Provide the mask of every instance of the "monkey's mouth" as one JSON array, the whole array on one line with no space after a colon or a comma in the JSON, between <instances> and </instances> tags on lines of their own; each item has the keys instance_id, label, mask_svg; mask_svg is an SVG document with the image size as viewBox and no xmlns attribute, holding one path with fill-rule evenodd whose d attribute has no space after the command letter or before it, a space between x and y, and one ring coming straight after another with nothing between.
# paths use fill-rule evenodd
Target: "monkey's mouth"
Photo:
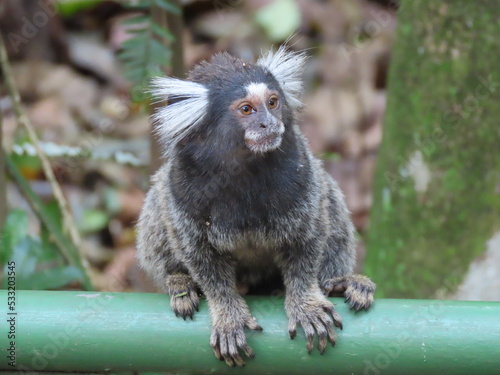
<instances>
[{"instance_id":1,"label":"monkey's mouth","mask_svg":"<svg viewBox=\"0 0 500 375\"><path fill-rule=\"evenodd\" d=\"M251 151L256 152L262 153L272 151L279 147L281 143L282 139L282 135L279 133L270 133L272 134L261 135L249 137L245 138L245 142L247 146Z\"/></svg>"}]
</instances>

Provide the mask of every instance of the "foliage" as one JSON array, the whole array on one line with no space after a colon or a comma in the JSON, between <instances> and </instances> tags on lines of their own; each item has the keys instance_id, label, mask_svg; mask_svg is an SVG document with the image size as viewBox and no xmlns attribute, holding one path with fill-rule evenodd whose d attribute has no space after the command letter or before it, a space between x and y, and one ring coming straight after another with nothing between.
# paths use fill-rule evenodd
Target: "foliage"
<instances>
[{"instance_id":1,"label":"foliage","mask_svg":"<svg viewBox=\"0 0 500 375\"><path fill-rule=\"evenodd\" d=\"M91 8L103 0L57 0L57 9L58 13L64 17L69 17L80 11Z\"/></svg>"},{"instance_id":2,"label":"foliage","mask_svg":"<svg viewBox=\"0 0 500 375\"><path fill-rule=\"evenodd\" d=\"M122 49L118 55L124 66L125 70L124 75L134 86L132 90L132 99L139 102L145 99L144 94L147 90L148 84L151 77L163 74L163 69L170 65L172 50L167 46L174 40L174 36L155 19L154 12L170 12L176 14L180 14L180 9L173 5L168 0L142 0L132 3L127 3L129 8L140 13L127 19L123 23L128 26L132 37L121 44Z\"/></svg>"},{"instance_id":3,"label":"foliage","mask_svg":"<svg viewBox=\"0 0 500 375\"><path fill-rule=\"evenodd\" d=\"M128 153L100 154L84 149L39 142L36 135L29 122L24 121L32 143L14 146L10 155L2 152L9 175L27 200L40 221L40 237L36 238L28 235L28 217L26 212L15 210L9 214L7 223L0 233L1 249L0 264L16 263L17 288L21 289L56 289L74 281L79 281L87 290L92 288L91 282L85 270L85 259L81 258L77 248L79 244L77 230L66 233L68 228L77 229L75 225L62 225L61 212L66 219L67 209L65 205L45 203L35 194L26 178L34 177L40 170L40 158L46 161L42 165L47 178L55 183L51 185L53 189L59 186L54 176L50 179L52 167L45 155L53 157L67 157L85 159L112 160L119 163L137 166L141 163ZM150 77L161 74L164 67L170 65L171 51L168 46L174 39L171 33L163 26L166 12L180 14L180 9L166 0L135 0L124 3L135 14L125 21L132 37L123 43L119 56L124 65L125 76L134 86L132 94L134 100L141 101ZM109 216L103 211L87 209L84 213L78 229L86 233L100 230L109 220ZM81 10L94 6L100 1L58 1L58 12L64 16L70 16ZM16 98L16 87L12 79L5 49L1 42L2 64L11 96ZM26 119L18 102L14 100L18 123ZM21 170L15 161L22 163ZM35 149L34 145L39 145L41 149Z\"/></svg>"},{"instance_id":4,"label":"foliage","mask_svg":"<svg viewBox=\"0 0 500 375\"><path fill-rule=\"evenodd\" d=\"M298 4L292 0L276 0L258 10L255 15L256 22L264 29L271 40L276 42L285 40L297 30L301 23L301 14Z\"/></svg>"},{"instance_id":5,"label":"foliage","mask_svg":"<svg viewBox=\"0 0 500 375\"><path fill-rule=\"evenodd\" d=\"M20 246L18 242L28 237L26 232L28 227L27 220L23 217L27 214L21 211L8 218L11 224L6 224L2 233L2 243L3 255L0 261L4 262L11 260L20 259L23 265L25 259L33 258L40 260L35 265L47 259L38 257L42 249L46 250L50 253L58 252L58 259L64 260L68 264L77 269L80 273L79 279L86 289L91 289L91 283L84 271L82 263L77 250L62 229L61 211L58 204L45 204L33 191L30 185L22 175L17 166L8 155L4 153L7 171L22 193L26 198L40 220L41 224L41 230L40 241L29 237ZM54 270L55 276L59 273L65 277L76 276L75 270L69 271L58 267L62 265L58 261ZM44 285L54 282L41 276L39 280L35 278L35 281L40 281ZM31 270L33 260L27 263Z\"/></svg>"},{"instance_id":6,"label":"foliage","mask_svg":"<svg viewBox=\"0 0 500 375\"><path fill-rule=\"evenodd\" d=\"M72 282L78 281L82 282L83 274L81 270L75 266L67 265L57 248L51 241L49 233L46 228L42 228L40 238L35 238L28 235L28 217L27 213L18 209L14 209L8 216L0 238L2 251L0 254L0 264L4 264L4 271L2 281L2 288L6 287L6 281L7 269L10 262L15 262L16 282L16 288L21 289L58 289Z\"/></svg>"}]
</instances>

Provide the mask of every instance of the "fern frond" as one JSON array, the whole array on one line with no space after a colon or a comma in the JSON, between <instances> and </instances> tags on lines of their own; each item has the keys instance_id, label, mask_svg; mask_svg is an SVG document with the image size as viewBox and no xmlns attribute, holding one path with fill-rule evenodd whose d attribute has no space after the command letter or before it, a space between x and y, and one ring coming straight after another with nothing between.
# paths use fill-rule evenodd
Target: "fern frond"
<instances>
[{"instance_id":1,"label":"fern frond","mask_svg":"<svg viewBox=\"0 0 500 375\"><path fill-rule=\"evenodd\" d=\"M124 68L124 77L134 85L132 92L136 94L146 92L148 83L153 76L161 75L165 68L170 66L172 51L168 46L175 38L168 30L153 20L152 14L153 10L167 11L178 15L181 11L178 7L167 0L139 0L134 2L129 1L126 6L131 9L136 10L139 14L131 17L122 22L130 27L129 33L133 36L121 44L121 50L118 54L118 58L122 61ZM141 97L133 97L133 101L141 101L147 98Z\"/></svg>"}]
</instances>

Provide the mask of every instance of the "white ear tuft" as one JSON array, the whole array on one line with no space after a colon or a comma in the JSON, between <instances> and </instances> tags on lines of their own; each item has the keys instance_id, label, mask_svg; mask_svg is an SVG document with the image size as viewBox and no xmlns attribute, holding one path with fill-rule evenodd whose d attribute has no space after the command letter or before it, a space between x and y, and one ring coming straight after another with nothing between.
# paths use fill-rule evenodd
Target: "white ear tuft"
<instances>
[{"instance_id":1,"label":"white ear tuft","mask_svg":"<svg viewBox=\"0 0 500 375\"><path fill-rule=\"evenodd\" d=\"M156 130L166 145L165 154L168 155L175 145L190 132L194 129L204 116L208 108L208 89L204 86L198 83L167 77L157 77L152 80L151 89L153 96L162 100L173 101L172 103L165 106L156 111L152 118L156 126Z\"/></svg>"},{"instance_id":2,"label":"white ear tuft","mask_svg":"<svg viewBox=\"0 0 500 375\"><path fill-rule=\"evenodd\" d=\"M300 99L303 89L303 84L301 76L307 57L305 53L300 53L288 51L287 50L286 46L281 46L275 54L271 51L264 55L258 60L257 64L266 68L272 73L282 88L291 107L297 109L301 107L302 103Z\"/></svg>"}]
</instances>

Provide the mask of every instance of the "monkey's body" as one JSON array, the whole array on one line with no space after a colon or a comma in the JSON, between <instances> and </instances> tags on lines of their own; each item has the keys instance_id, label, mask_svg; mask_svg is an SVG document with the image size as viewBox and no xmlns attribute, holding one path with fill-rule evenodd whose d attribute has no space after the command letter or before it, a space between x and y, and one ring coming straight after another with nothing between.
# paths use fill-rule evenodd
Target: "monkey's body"
<instances>
[{"instance_id":1,"label":"monkey's body","mask_svg":"<svg viewBox=\"0 0 500 375\"><path fill-rule=\"evenodd\" d=\"M334 345L335 335L332 325L341 327L341 319L323 293L343 290L355 309L370 307L373 300L374 285L367 277L351 275L355 259L354 230L342 195L337 185L311 153L294 120L293 111L294 91L264 67L249 65L228 55L217 55L212 61L198 66L190 75L190 80L207 87L207 105L217 109L203 114L196 123L171 146L167 162L154 176L138 225L138 258L143 268L151 274L160 288L170 294L172 308L176 314L192 317L198 303L198 288L206 295L212 316L213 328L211 344L217 357L232 365L244 365L238 350L254 356L245 341L244 328L261 329L236 291L263 280L276 272L281 272L286 290L285 308L290 319L289 332L294 337L297 324L301 324L306 333L309 352L316 332L320 338L318 347L323 353L328 340ZM226 110L233 107L234 98L243 98L256 108L253 113L259 127L238 112ZM263 101L282 100L274 107L260 109L260 97ZM232 92L229 99L227 95L226 86ZM178 94L181 101L188 94ZM239 120L243 126L234 125ZM290 59L296 55L284 55Z\"/></svg>"},{"instance_id":2,"label":"monkey's body","mask_svg":"<svg viewBox=\"0 0 500 375\"><path fill-rule=\"evenodd\" d=\"M234 169L226 172L219 166L203 161L197 166L193 160L187 160L188 168L166 164L159 170L153 180L154 184L147 197L139 226L145 230L140 232L139 244L141 264L148 270L155 268L153 275L159 287L167 292L166 276L178 273L190 274L183 262L183 246L174 243L182 243L184 237L201 236L218 251L225 252L233 258L238 283L243 286L252 285L279 271L279 248L293 246L298 243L313 238L323 243L318 246L318 280L322 283L328 279L351 274L354 261L354 244L353 229L344 203L336 184L319 166L319 162L310 155L300 134L295 134L300 148L285 160L285 165L278 166L279 161L269 155L257 158L248 164L247 169ZM221 155L221 163L236 164L231 155ZM225 180L230 178L237 182L225 185ZM346 246L336 246L341 240ZM336 219L335 211L341 216ZM164 236L163 242L156 241ZM205 173L196 174L203 169Z\"/></svg>"}]
</instances>

